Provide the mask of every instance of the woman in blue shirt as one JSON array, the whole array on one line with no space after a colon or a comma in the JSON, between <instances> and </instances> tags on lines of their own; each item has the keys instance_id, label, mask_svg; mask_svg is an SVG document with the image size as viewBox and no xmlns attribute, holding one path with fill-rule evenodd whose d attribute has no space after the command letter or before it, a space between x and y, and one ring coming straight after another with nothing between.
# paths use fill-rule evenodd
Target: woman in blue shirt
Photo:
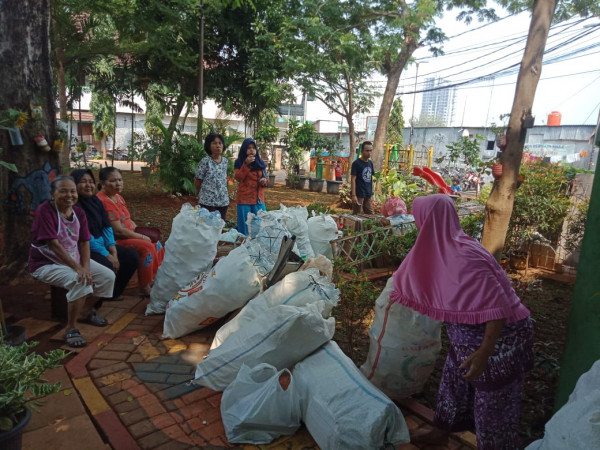
<instances>
[{"instance_id":1,"label":"woman in blue shirt","mask_svg":"<svg viewBox=\"0 0 600 450\"><path fill-rule=\"evenodd\" d=\"M85 212L91 237L90 244L90 255L91 259L116 272L113 296L109 299L101 299L93 306L97 310L102 304L103 300L116 300L121 295L138 266L139 256L134 250L123 247L116 244L113 231L102 203L96 196L96 183L91 169L80 169L72 172L71 175L74 179L77 187L78 197L77 205Z\"/></svg>"}]
</instances>

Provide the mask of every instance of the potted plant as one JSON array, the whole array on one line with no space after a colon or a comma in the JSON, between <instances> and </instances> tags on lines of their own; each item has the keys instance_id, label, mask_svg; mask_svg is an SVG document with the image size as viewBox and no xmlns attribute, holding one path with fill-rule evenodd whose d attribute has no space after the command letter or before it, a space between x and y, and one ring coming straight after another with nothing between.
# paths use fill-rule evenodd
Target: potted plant
<instances>
[{"instance_id":1,"label":"potted plant","mask_svg":"<svg viewBox=\"0 0 600 450\"><path fill-rule=\"evenodd\" d=\"M0 448L20 449L23 430L31 418L29 407L33 409L41 404L41 398L48 395L60 391L60 382L50 385L43 377L43 373L48 369L59 367L62 359L67 355L66 351L59 349L49 352L42 356L30 352L37 344L36 341L15 346L11 346L4 343L0 343L0 365L2 369L0 373Z\"/></svg>"}]
</instances>

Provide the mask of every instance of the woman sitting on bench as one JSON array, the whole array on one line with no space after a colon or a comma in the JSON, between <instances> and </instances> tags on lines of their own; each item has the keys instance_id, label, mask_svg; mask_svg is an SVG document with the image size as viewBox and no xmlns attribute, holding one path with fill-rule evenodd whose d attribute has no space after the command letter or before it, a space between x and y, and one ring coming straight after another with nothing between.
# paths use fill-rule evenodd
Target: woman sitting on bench
<instances>
[{"instance_id":1,"label":"woman sitting on bench","mask_svg":"<svg viewBox=\"0 0 600 450\"><path fill-rule=\"evenodd\" d=\"M58 176L51 184L51 200L43 203L37 208L32 226L32 241L29 254L29 271L37 280L66 289L68 305L68 319L66 331L63 337L66 345L77 348L88 345L75 325L83 310L86 298L92 294L99 297L112 297L115 278L114 272L90 259L90 236L86 217L83 211L75 205L78 199L76 186L72 177ZM107 326L107 321L96 314L96 310L92 308L80 321L98 326Z\"/></svg>"},{"instance_id":2,"label":"woman sitting on bench","mask_svg":"<svg viewBox=\"0 0 600 450\"><path fill-rule=\"evenodd\" d=\"M93 173L90 169L77 169L70 174L74 179L77 187L78 199L77 205L85 212L91 237L90 242L91 259L114 271L116 275L114 288L111 298L101 299L93 306L97 309L101 307L103 300L116 300L120 297L137 268L139 263L139 256L136 251L116 244L112 228L102 202L96 197L96 183Z\"/></svg>"}]
</instances>

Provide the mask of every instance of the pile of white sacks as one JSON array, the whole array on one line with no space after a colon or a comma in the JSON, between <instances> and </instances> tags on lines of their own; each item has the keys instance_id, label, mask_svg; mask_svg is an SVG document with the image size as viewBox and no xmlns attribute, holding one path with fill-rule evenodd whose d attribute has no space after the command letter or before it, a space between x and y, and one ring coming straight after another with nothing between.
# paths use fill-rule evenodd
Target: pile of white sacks
<instances>
[{"instance_id":1,"label":"pile of white sacks","mask_svg":"<svg viewBox=\"0 0 600 450\"><path fill-rule=\"evenodd\" d=\"M330 216L322 215L309 218L305 207L288 208L282 205L281 210L257 213L248 217L249 238L212 266L223 223L217 214L185 205L174 220L170 237L165 246L165 259L156 277L147 314L165 312L164 338L177 338L207 326L230 312L241 308L238 314L218 330L208 356L197 365L194 383L224 392L220 408L228 440L233 443L266 444L282 435L294 434L303 421L321 449L351 449L382 448L409 442L408 430L401 412L391 400L371 383L333 341L335 320L330 313L339 300L339 291L331 281L332 263L322 255L332 256L329 241L337 238L337 225ZM283 237L296 235L295 253L309 260L300 270L289 274L265 291L262 282L275 263Z\"/></svg>"}]
</instances>

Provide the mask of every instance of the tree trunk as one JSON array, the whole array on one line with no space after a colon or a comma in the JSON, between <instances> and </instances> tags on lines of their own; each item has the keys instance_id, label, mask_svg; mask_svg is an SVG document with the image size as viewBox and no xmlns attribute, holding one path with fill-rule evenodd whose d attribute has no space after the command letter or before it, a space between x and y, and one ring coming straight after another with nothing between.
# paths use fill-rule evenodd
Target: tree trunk
<instances>
[{"instance_id":1,"label":"tree trunk","mask_svg":"<svg viewBox=\"0 0 600 450\"><path fill-rule=\"evenodd\" d=\"M389 118L402 72L409 59L417 48L417 43L411 41L397 56L397 58L393 61L387 74L387 80L378 117L373 146L372 158L375 170L379 172L382 168L385 158L384 146L387 127L389 122Z\"/></svg>"},{"instance_id":2,"label":"tree trunk","mask_svg":"<svg viewBox=\"0 0 600 450\"><path fill-rule=\"evenodd\" d=\"M59 117L61 122L68 126L69 120L67 106L66 70L65 69L65 52L63 47L61 38L57 38L56 42L55 55L57 75L57 85L59 109ZM70 135L64 140L62 151L59 156L59 163L62 168L70 168Z\"/></svg>"},{"instance_id":3,"label":"tree trunk","mask_svg":"<svg viewBox=\"0 0 600 450\"><path fill-rule=\"evenodd\" d=\"M522 127L522 119L531 112L537 86L541 74L543 55L549 30L556 5L556 0L537 0L534 5L527 43L519 72L513 105L507 131L507 145L502 155L503 173L501 178L495 181L489 198L486 204L484 228L482 240L482 244L499 261L504 246L514 202L514 198L527 130Z\"/></svg>"},{"instance_id":4,"label":"tree trunk","mask_svg":"<svg viewBox=\"0 0 600 450\"><path fill-rule=\"evenodd\" d=\"M25 268L28 255L32 214L40 203L50 198L49 181L59 172L58 157L55 152L46 152L36 145L34 137L43 135L50 145L57 136L52 78L50 39L50 0L4 0L0 5L0 76L3 92L0 98L0 112L12 108L28 113L28 120L22 131L24 146L11 146L7 131L0 131L0 146L3 150L1 158L17 165L18 174L0 168L0 194L3 199L0 216L1 229L4 239L0 239L2 256L0 274L0 283L19 274ZM30 114L32 104L41 107L43 115L35 121Z\"/></svg>"},{"instance_id":5,"label":"tree trunk","mask_svg":"<svg viewBox=\"0 0 600 450\"><path fill-rule=\"evenodd\" d=\"M352 87L350 82L347 82L348 90L348 113L346 117L345 117L348 123L349 137L349 168L351 168L356 156L356 149L355 134L353 118L353 111L354 113L353 104ZM351 179L351 171L350 169L346 175L346 178L349 182Z\"/></svg>"}]
</instances>

